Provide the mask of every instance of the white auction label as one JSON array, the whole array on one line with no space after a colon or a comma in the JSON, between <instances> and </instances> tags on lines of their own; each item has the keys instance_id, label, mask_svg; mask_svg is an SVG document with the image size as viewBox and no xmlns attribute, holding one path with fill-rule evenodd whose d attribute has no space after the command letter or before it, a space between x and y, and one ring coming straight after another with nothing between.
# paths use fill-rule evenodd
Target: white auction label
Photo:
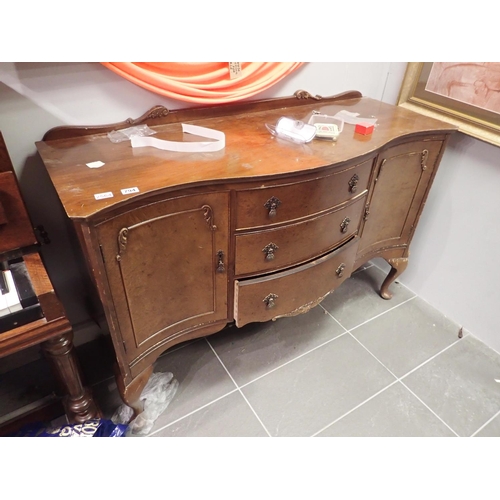
<instances>
[{"instance_id":1,"label":"white auction label","mask_svg":"<svg viewBox=\"0 0 500 500\"><path fill-rule=\"evenodd\" d=\"M136 187L133 187L129 188L121 189L121 193L124 195L128 194L137 193L139 192L139 189Z\"/></svg>"},{"instance_id":2,"label":"white auction label","mask_svg":"<svg viewBox=\"0 0 500 500\"><path fill-rule=\"evenodd\" d=\"M109 198L113 197L113 193L111 192L106 192L102 193L94 194L95 199L98 200L102 199Z\"/></svg>"},{"instance_id":3,"label":"white auction label","mask_svg":"<svg viewBox=\"0 0 500 500\"><path fill-rule=\"evenodd\" d=\"M95 161L85 164L90 168L99 168L106 164L101 161Z\"/></svg>"}]
</instances>

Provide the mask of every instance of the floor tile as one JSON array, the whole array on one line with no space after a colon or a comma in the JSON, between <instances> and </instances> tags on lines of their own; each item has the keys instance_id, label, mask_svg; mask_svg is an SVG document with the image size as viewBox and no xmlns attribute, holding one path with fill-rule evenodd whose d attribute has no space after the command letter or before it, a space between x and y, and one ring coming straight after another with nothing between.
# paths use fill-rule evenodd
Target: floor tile
<instances>
[{"instance_id":1,"label":"floor tile","mask_svg":"<svg viewBox=\"0 0 500 500\"><path fill-rule=\"evenodd\" d=\"M471 335L468 335L424 365L408 375L401 381L408 387L453 429L459 436L470 436L483 425L500 410L500 383L496 382L500 377L500 355Z\"/></svg>"},{"instance_id":2,"label":"floor tile","mask_svg":"<svg viewBox=\"0 0 500 500\"><path fill-rule=\"evenodd\" d=\"M456 436L453 432L414 396L398 382L374 397L318 434L317 437L433 437Z\"/></svg>"},{"instance_id":3,"label":"floor tile","mask_svg":"<svg viewBox=\"0 0 500 500\"><path fill-rule=\"evenodd\" d=\"M156 432L152 436L159 437L267 437L267 434L239 391L236 391L182 419Z\"/></svg>"},{"instance_id":4,"label":"floor tile","mask_svg":"<svg viewBox=\"0 0 500 500\"><path fill-rule=\"evenodd\" d=\"M207 338L238 385L243 385L329 340L345 332L321 307L315 307L307 313L289 318L281 318L276 321L272 321L247 325L240 329L235 327Z\"/></svg>"},{"instance_id":5,"label":"floor tile","mask_svg":"<svg viewBox=\"0 0 500 500\"><path fill-rule=\"evenodd\" d=\"M415 298L397 307L351 331L352 334L390 370L399 378L458 340L459 326L444 316L420 298Z\"/></svg>"},{"instance_id":6,"label":"floor tile","mask_svg":"<svg viewBox=\"0 0 500 500\"><path fill-rule=\"evenodd\" d=\"M252 383L241 388L251 405L272 436L310 436L395 380L393 376L377 361L349 334L345 334Z\"/></svg>"},{"instance_id":7,"label":"floor tile","mask_svg":"<svg viewBox=\"0 0 500 500\"><path fill-rule=\"evenodd\" d=\"M392 299L386 300L380 297L379 293L380 287L387 275L375 266L371 266L367 269L357 272L342 284L335 292L331 294L322 302L322 306L348 330L386 311L414 296L414 294L405 287L397 282L393 283L390 288L393 293Z\"/></svg>"},{"instance_id":8,"label":"floor tile","mask_svg":"<svg viewBox=\"0 0 500 500\"><path fill-rule=\"evenodd\" d=\"M205 339L200 339L179 349L168 352L158 360L155 366L155 372L171 372L179 384L176 394L165 412L159 416L151 432L170 423L234 390L235 386L226 371L217 358Z\"/></svg>"},{"instance_id":9,"label":"floor tile","mask_svg":"<svg viewBox=\"0 0 500 500\"><path fill-rule=\"evenodd\" d=\"M500 437L500 415L496 415L493 419L478 432L474 435L477 437Z\"/></svg>"}]
</instances>

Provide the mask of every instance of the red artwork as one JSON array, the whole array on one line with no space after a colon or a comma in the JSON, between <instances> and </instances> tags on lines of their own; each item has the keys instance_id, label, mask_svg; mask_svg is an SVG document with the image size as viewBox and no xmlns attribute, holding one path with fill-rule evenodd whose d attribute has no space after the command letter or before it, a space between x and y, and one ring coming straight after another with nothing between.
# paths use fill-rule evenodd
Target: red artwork
<instances>
[{"instance_id":1,"label":"red artwork","mask_svg":"<svg viewBox=\"0 0 500 500\"><path fill-rule=\"evenodd\" d=\"M500 63L496 62L435 62L432 66L426 87L426 91L432 92L449 98L493 112L500 113Z\"/></svg>"}]
</instances>

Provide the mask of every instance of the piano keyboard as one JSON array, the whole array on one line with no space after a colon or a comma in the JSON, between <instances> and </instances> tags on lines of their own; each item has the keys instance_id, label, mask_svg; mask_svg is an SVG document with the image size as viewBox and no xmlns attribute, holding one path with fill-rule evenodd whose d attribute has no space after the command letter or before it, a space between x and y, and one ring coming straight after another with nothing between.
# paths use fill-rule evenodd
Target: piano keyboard
<instances>
[{"instance_id":1,"label":"piano keyboard","mask_svg":"<svg viewBox=\"0 0 500 500\"><path fill-rule=\"evenodd\" d=\"M31 322L43 317L42 311L24 263L21 258L0 263L0 334L4 332Z\"/></svg>"}]
</instances>

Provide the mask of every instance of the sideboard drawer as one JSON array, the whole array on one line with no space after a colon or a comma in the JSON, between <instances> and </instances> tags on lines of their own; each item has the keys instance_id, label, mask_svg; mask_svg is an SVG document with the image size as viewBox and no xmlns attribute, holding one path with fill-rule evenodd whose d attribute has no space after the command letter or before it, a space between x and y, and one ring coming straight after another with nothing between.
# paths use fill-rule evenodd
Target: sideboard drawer
<instances>
[{"instance_id":1,"label":"sideboard drawer","mask_svg":"<svg viewBox=\"0 0 500 500\"><path fill-rule=\"evenodd\" d=\"M366 196L361 196L356 200L337 210L304 221L283 226L277 228L236 235L235 266L235 275L240 276L259 273L265 271L270 272L304 262L333 249L357 233L366 202Z\"/></svg>"},{"instance_id":2,"label":"sideboard drawer","mask_svg":"<svg viewBox=\"0 0 500 500\"><path fill-rule=\"evenodd\" d=\"M243 326L248 323L265 321L284 316L292 316L307 312L322 301L324 297L340 285L351 274L359 239L355 236L345 245L323 257L293 269L254 279L240 280L235 281L234 317L237 327Z\"/></svg>"},{"instance_id":3,"label":"sideboard drawer","mask_svg":"<svg viewBox=\"0 0 500 500\"><path fill-rule=\"evenodd\" d=\"M241 230L291 221L315 214L332 208L358 195L367 189L373 158L361 163L328 175L305 181L292 182L237 191L236 196L237 200L236 229Z\"/></svg>"}]
</instances>

